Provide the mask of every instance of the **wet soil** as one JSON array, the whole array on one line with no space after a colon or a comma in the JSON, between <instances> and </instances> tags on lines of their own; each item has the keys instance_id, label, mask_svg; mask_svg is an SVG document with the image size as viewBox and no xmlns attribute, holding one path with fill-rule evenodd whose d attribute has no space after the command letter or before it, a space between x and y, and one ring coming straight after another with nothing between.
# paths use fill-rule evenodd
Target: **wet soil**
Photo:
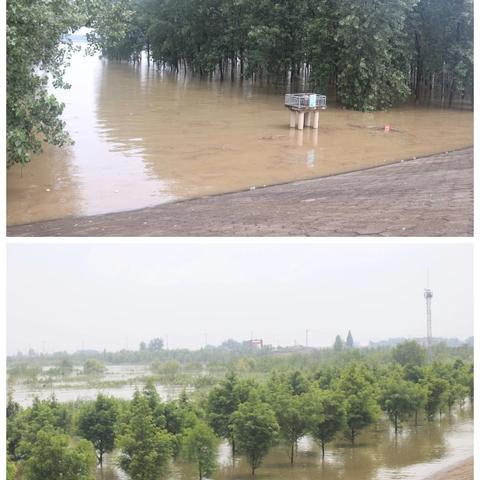
<instances>
[{"instance_id":1,"label":"wet soil","mask_svg":"<svg viewBox=\"0 0 480 480\"><path fill-rule=\"evenodd\" d=\"M292 235L311 236L473 236L473 148L459 150L344 174L287 183L269 187L175 202L131 211L90 216L73 217L8 227L7 236L288 236Z\"/></svg>"},{"instance_id":2,"label":"wet soil","mask_svg":"<svg viewBox=\"0 0 480 480\"><path fill-rule=\"evenodd\" d=\"M450 468L445 469L438 473L424 480L473 480L474 476L474 461L472 457Z\"/></svg>"}]
</instances>

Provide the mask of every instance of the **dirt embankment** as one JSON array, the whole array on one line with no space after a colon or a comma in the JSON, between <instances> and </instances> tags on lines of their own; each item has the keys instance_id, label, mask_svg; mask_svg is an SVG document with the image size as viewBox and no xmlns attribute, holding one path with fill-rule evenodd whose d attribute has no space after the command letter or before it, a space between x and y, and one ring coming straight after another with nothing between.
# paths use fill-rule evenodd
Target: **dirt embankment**
<instances>
[{"instance_id":1,"label":"dirt embankment","mask_svg":"<svg viewBox=\"0 0 480 480\"><path fill-rule=\"evenodd\" d=\"M294 182L259 189L199 198L130 211L85 217L72 217L6 228L8 236L469 236L473 235L473 147L462 150L440 154L354 172L310 180Z\"/></svg>"},{"instance_id":2,"label":"dirt embankment","mask_svg":"<svg viewBox=\"0 0 480 480\"><path fill-rule=\"evenodd\" d=\"M472 457L460 463L441 471L436 474L423 480L473 480L474 476L474 461L473 457Z\"/></svg>"}]
</instances>

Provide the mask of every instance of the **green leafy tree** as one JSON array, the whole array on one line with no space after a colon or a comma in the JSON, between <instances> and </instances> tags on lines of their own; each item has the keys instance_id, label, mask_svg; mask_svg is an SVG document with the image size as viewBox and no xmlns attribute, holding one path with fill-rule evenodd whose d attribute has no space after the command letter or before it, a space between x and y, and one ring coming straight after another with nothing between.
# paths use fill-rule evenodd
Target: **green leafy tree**
<instances>
[{"instance_id":1,"label":"green leafy tree","mask_svg":"<svg viewBox=\"0 0 480 480\"><path fill-rule=\"evenodd\" d=\"M103 374L106 370L106 368L104 364L98 360L96 359L87 359L84 364L83 367L83 371L85 375L99 375Z\"/></svg>"},{"instance_id":2,"label":"green leafy tree","mask_svg":"<svg viewBox=\"0 0 480 480\"><path fill-rule=\"evenodd\" d=\"M6 472L6 479L9 480L15 480L16 474L17 469L15 463L13 462L7 457Z\"/></svg>"},{"instance_id":3,"label":"green leafy tree","mask_svg":"<svg viewBox=\"0 0 480 480\"><path fill-rule=\"evenodd\" d=\"M251 468L252 477L257 469L273 444L279 430L279 427L274 412L268 404L258 401L250 401L240 405L238 409L233 416L233 428L239 451L246 456L248 462Z\"/></svg>"},{"instance_id":4,"label":"green leafy tree","mask_svg":"<svg viewBox=\"0 0 480 480\"><path fill-rule=\"evenodd\" d=\"M342 373L339 383L339 388L345 398L347 434L353 444L358 433L363 429L374 423L377 419L380 413L380 409L376 399L377 393L376 388L364 365L357 365L351 364Z\"/></svg>"},{"instance_id":5,"label":"green leafy tree","mask_svg":"<svg viewBox=\"0 0 480 480\"><path fill-rule=\"evenodd\" d=\"M82 25L84 19L79 3L68 0L58 0L46 2L42 0L8 0L6 12L7 20L6 42L7 50L6 82L7 86L7 157L7 167L17 163L24 164L30 161L32 153L41 152L42 141L61 146L69 142L69 137L64 128L64 122L60 117L64 107L47 89L49 77L56 88L68 88L63 79L63 73L73 48L71 43L66 39L65 35L72 32Z\"/></svg>"},{"instance_id":6,"label":"green leafy tree","mask_svg":"<svg viewBox=\"0 0 480 480\"><path fill-rule=\"evenodd\" d=\"M427 391L425 387L420 384L416 383L412 385L411 398L412 403L414 410L415 426L419 425L418 424L418 412L424 409L427 401Z\"/></svg>"},{"instance_id":7,"label":"green leafy tree","mask_svg":"<svg viewBox=\"0 0 480 480\"><path fill-rule=\"evenodd\" d=\"M334 439L338 432L345 428L346 414L344 400L340 392L332 391L323 391L319 389L314 389L308 396L307 411L308 417L308 429L313 438L320 444L322 451L322 460L325 455L325 445Z\"/></svg>"},{"instance_id":8,"label":"green leafy tree","mask_svg":"<svg viewBox=\"0 0 480 480\"><path fill-rule=\"evenodd\" d=\"M416 100L423 103L430 103L435 93L442 106L452 106L455 95L459 94L461 99L465 98L466 90L471 88L473 77L473 0L467 0L451 1L447 0L422 0L417 2L409 19L409 31L414 47L414 53L412 69L414 75L412 79Z\"/></svg>"},{"instance_id":9,"label":"green leafy tree","mask_svg":"<svg viewBox=\"0 0 480 480\"><path fill-rule=\"evenodd\" d=\"M150 480L164 474L172 454L172 437L165 430L156 426L154 420L148 400L144 395L136 391L130 407L128 422L122 429L122 433L117 440L120 448L119 465L133 480Z\"/></svg>"},{"instance_id":10,"label":"green leafy tree","mask_svg":"<svg viewBox=\"0 0 480 480\"><path fill-rule=\"evenodd\" d=\"M190 429L186 431L183 441L183 449L187 459L196 463L198 470L199 480L209 476L213 473L216 467L216 453L218 445L218 440L213 431L208 425L201 421L197 421L195 425Z\"/></svg>"},{"instance_id":11,"label":"green leafy tree","mask_svg":"<svg viewBox=\"0 0 480 480\"><path fill-rule=\"evenodd\" d=\"M58 479L73 480L94 480L95 476L95 454L91 443L86 440L80 440L75 446L71 446L66 435L59 434L49 427L38 432L35 444L31 448L31 454L25 465L25 480L32 480Z\"/></svg>"},{"instance_id":12,"label":"green leafy tree","mask_svg":"<svg viewBox=\"0 0 480 480\"><path fill-rule=\"evenodd\" d=\"M26 459L31 455L33 446L37 443L37 435L42 429L50 428L59 433L65 434L70 430L71 424L71 416L64 405L57 402L53 395L50 399L44 400L34 399L32 406L21 411L13 417L12 421L7 423L7 430L8 436L7 449L12 458L16 460Z\"/></svg>"},{"instance_id":13,"label":"green leafy tree","mask_svg":"<svg viewBox=\"0 0 480 480\"><path fill-rule=\"evenodd\" d=\"M336 93L342 104L355 110L368 111L389 108L394 104L405 100L409 94L408 83L408 64L409 48L405 25L406 19L414 4L414 0L402 0L390 1L368 0L361 3L353 3L347 0L337 0L336 5L337 14L339 19L335 37L338 49Z\"/></svg>"},{"instance_id":14,"label":"green leafy tree","mask_svg":"<svg viewBox=\"0 0 480 480\"><path fill-rule=\"evenodd\" d=\"M222 382L221 382L210 391L207 402L207 414L210 424L217 435L228 440L232 447L232 452L235 456L235 436L233 426L233 415L237 410L241 404L245 402L249 399L251 391L251 386L249 383L240 381L234 372L230 372Z\"/></svg>"},{"instance_id":15,"label":"green leafy tree","mask_svg":"<svg viewBox=\"0 0 480 480\"><path fill-rule=\"evenodd\" d=\"M422 383L426 390L427 394L427 399L425 405L426 414L429 421L433 420L435 414L441 411L446 402L446 394L448 390L448 382L442 378L440 378L432 372L429 372Z\"/></svg>"},{"instance_id":16,"label":"green leafy tree","mask_svg":"<svg viewBox=\"0 0 480 480\"><path fill-rule=\"evenodd\" d=\"M416 410L417 405L415 395L417 393L414 389L414 385L398 377L390 377L382 387L380 398L380 403L383 409L387 414L394 427L395 433L396 434L401 423L407 420Z\"/></svg>"},{"instance_id":17,"label":"green leafy tree","mask_svg":"<svg viewBox=\"0 0 480 480\"><path fill-rule=\"evenodd\" d=\"M412 341L406 341L399 344L392 350L392 356L394 360L403 366L420 366L424 365L426 358L426 349L420 345L416 341L410 340Z\"/></svg>"},{"instance_id":18,"label":"green leafy tree","mask_svg":"<svg viewBox=\"0 0 480 480\"><path fill-rule=\"evenodd\" d=\"M163 350L164 344L163 340L160 338L156 338L154 339L153 339L149 342L148 347L149 350L154 352L158 352Z\"/></svg>"},{"instance_id":19,"label":"green leafy tree","mask_svg":"<svg viewBox=\"0 0 480 480\"><path fill-rule=\"evenodd\" d=\"M95 448L97 455L97 460L101 467L103 466L103 460L104 454L113 450L115 443L115 431L118 412L115 400L106 396L99 394L94 402L85 404L80 411L78 421L78 431L81 436L92 442Z\"/></svg>"},{"instance_id":20,"label":"green leafy tree","mask_svg":"<svg viewBox=\"0 0 480 480\"><path fill-rule=\"evenodd\" d=\"M282 389L283 390L275 394L271 403L274 410L279 427L279 432L280 436L289 446L289 453L290 463L293 464L295 456L295 447L299 439L306 434L308 419L306 412L306 404L305 395L296 395Z\"/></svg>"}]
</instances>

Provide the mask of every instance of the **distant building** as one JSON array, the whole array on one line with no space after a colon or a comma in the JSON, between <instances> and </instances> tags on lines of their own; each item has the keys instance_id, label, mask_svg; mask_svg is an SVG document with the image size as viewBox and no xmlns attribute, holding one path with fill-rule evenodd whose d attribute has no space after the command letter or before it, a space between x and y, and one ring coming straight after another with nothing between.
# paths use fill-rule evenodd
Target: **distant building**
<instances>
[{"instance_id":1,"label":"distant building","mask_svg":"<svg viewBox=\"0 0 480 480\"><path fill-rule=\"evenodd\" d=\"M253 349L258 349L258 350L263 348L263 339L250 339L252 340L248 341L249 346Z\"/></svg>"}]
</instances>

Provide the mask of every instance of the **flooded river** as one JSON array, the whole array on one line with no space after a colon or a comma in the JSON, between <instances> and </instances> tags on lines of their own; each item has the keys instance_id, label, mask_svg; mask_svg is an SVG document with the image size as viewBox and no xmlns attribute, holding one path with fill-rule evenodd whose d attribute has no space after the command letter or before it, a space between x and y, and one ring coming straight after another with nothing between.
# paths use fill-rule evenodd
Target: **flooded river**
<instances>
[{"instance_id":1,"label":"flooded river","mask_svg":"<svg viewBox=\"0 0 480 480\"><path fill-rule=\"evenodd\" d=\"M438 471L473 455L473 430L472 411L466 410L450 417L446 416L442 420L416 427L405 427L397 437L389 430L366 433L358 437L358 445L353 449L348 442L341 441L328 445L324 462L322 464L320 448L308 438L303 438L299 444L295 467L290 466L286 447L277 446L272 450L256 473L256 479L295 480L405 480L410 479L421 480ZM218 454L219 468L213 478L217 480L237 480L251 478L250 470L243 457L238 457L233 463L228 445L222 443ZM196 470L193 465L176 461L168 478L174 480L195 480ZM114 460L110 459L110 464L104 473L103 480L129 480L128 476L112 465Z\"/></svg>"},{"instance_id":2,"label":"flooded river","mask_svg":"<svg viewBox=\"0 0 480 480\"><path fill-rule=\"evenodd\" d=\"M64 148L46 146L43 153L22 169L17 166L7 172L7 211L10 225L74 215L85 215L134 209L170 201L255 187L343 172L467 146L473 144L473 112L403 107L375 114L347 111L330 106L320 116L320 130L295 131L289 128L289 112L283 107L283 92L272 88L252 86L251 82L236 83L178 77L146 66L111 62L79 53L74 56L66 78L72 85L72 89L56 94L66 105L64 117L75 144ZM387 123L391 128L388 133L383 130Z\"/></svg>"}]
</instances>

